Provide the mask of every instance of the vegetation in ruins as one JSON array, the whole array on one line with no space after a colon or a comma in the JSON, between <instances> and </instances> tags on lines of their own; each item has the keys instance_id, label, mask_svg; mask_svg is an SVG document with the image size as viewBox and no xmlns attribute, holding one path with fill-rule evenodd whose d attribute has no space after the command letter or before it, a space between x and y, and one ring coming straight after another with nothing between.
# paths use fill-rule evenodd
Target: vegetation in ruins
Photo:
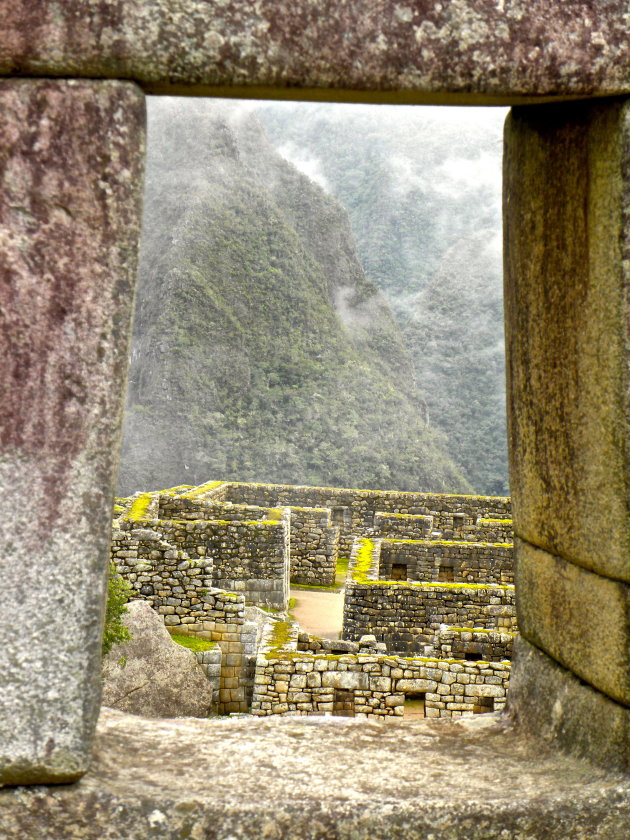
<instances>
[{"instance_id":1,"label":"vegetation in ruins","mask_svg":"<svg viewBox=\"0 0 630 840\"><path fill-rule=\"evenodd\" d=\"M128 628L123 624L122 617L127 611L126 605L132 590L131 585L118 574L115 564L111 562L109 574L105 619L102 647L102 656L108 655L112 646L129 640L130 636Z\"/></svg>"},{"instance_id":2,"label":"vegetation in ruins","mask_svg":"<svg viewBox=\"0 0 630 840\"><path fill-rule=\"evenodd\" d=\"M194 652L200 652L213 649L216 647L216 642L201 638L180 633L172 632L171 637L175 642Z\"/></svg>"}]
</instances>

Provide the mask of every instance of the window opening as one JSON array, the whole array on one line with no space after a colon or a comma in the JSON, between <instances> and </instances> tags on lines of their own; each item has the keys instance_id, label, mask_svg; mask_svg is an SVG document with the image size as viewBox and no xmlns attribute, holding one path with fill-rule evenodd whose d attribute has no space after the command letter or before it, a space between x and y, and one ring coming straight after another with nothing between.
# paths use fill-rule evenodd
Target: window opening
<instances>
[{"instance_id":1,"label":"window opening","mask_svg":"<svg viewBox=\"0 0 630 840\"><path fill-rule=\"evenodd\" d=\"M405 719L417 719L426 717L426 696L424 692L411 692L405 695L404 712Z\"/></svg>"},{"instance_id":2,"label":"window opening","mask_svg":"<svg viewBox=\"0 0 630 840\"><path fill-rule=\"evenodd\" d=\"M489 713L494 712L494 697L477 697L474 702L473 709L473 714L478 714Z\"/></svg>"},{"instance_id":3,"label":"window opening","mask_svg":"<svg viewBox=\"0 0 630 840\"><path fill-rule=\"evenodd\" d=\"M408 580L408 568L407 564L399 563L392 563L391 580Z\"/></svg>"},{"instance_id":4,"label":"window opening","mask_svg":"<svg viewBox=\"0 0 630 840\"><path fill-rule=\"evenodd\" d=\"M342 689L334 689L333 706L333 715L338 716L354 717L355 713L354 708L354 693L352 690Z\"/></svg>"}]
</instances>

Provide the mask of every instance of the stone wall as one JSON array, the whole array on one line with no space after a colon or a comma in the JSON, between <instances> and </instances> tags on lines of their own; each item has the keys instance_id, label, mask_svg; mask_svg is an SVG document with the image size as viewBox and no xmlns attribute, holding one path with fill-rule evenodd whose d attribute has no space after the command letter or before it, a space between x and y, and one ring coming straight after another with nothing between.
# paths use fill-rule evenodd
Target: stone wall
<instances>
[{"instance_id":1,"label":"stone wall","mask_svg":"<svg viewBox=\"0 0 630 840\"><path fill-rule=\"evenodd\" d=\"M313 507L325 507L331 509L332 524L340 527L339 554L348 556L351 550L354 537L373 532L376 513L432 516L434 529L454 533L453 529L467 525L473 526L478 518L506 518L511 516L510 498L418 493L395 491L380 491L301 486L233 482L220 484L205 496L241 504L250 504L266 507L290 506Z\"/></svg>"},{"instance_id":2,"label":"stone wall","mask_svg":"<svg viewBox=\"0 0 630 840\"><path fill-rule=\"evenodd\" d=\"M398 579L418 581L434 581L494 584L505 585L514 583L513 554L513 544L491 544L479 542L465 542L401 540L380 540L379 576L380 580L390 580L398 574Z\"/></svg>"},{"instance_id":3,"label":"stone wall","mask_svg":"<svg viewBox=\"0 0 630 840\"><path fill-rule=\"evenodd\" d=\"M175 520L142 518L137 521L122 517L115 524L119 531L133 531L139 528L157 533L162 540L168 543L176 550L184 552L190 560L207 560L206 567L212 575L211 585L226 590L242 592L248 601L265 606L285 610L288 604L289 532L289 519L287 515L280 520L258 521L188 520Z\"/></svg>"},{"instance_id":4,"label":"stone wall","mask_svg":"<svg viewBox=\"0 0 630 840\"><path fill-rule=\"evenodd\" d=\"M374 522L373 526L374 536L385 539L400 538L418 540L430 539L433 531L433 516L411 515L394 513L376 512L374 516Z\"/></svg>"},{"instance_id":5,"label":"stone wall","mask_svg":"<svg viewBox=\"0 0 630 840\"><path fill-rule=\"evenodd\" d=\"M513 543L514 537L513 521L508 519L480 518L477 522L474 537L482 541L494 543L496 542Z\"/></svg>"},{"instance_id":6,"label":"stone wall","mask_svg":"<svg viewBox=\"0 0 630 840\"><path fill-rule=\"evenodd\" d=\"M354 546L349 566L344 605L343 639L358 640L365 634L372 634L387 645L388 650L407 653L414 652L424 653L431 650L441 626L474 627L512 632L516 631L515 593L513 585L433 582L387 582L379 580L380 550L383 543L359 538Z\"/></svg>"},{"instance_id":7,"label":"stone wall","mask_svg":"<svg viewBox=\"0 0 630 840\"><path fill-rule=\"evenodd\" d=\"M229 484L219 484L207 492L194 496L189 493L181 495L172 492L159 494L159 518L174 520L219 520L232 522L258 520L278 520L284 515L290 515L290 578L292 583L328 586L334 585L338 549L339 529L331 525L331 512L326 508L286 507L271 508L267 506L234 503L217 498L225 495Z\"/></svg>"},{"instance_id":8,"label":"stone wall","mask_svg":"<svg viewBox=\"0 0 630 840\"><path fill-rule=\"evenodd\" d=\"M511 660L515 633L475 628L447 627L436 632L434 643L434 654L440 658L449 659L461 659L475 661L479 659L496 662L506 660Z\"/></svg>"},{"instance_id":9,"label":"stone wall","mask_svg":"<svg viewBox=\"0 0 630 840\"><path fill-rule=\"evenodd\" d=\"M297 630L283 622L271 629L266 636L257 658L252 713L259 716L290 713L295 715L324 714L364 717L403 717L405 713L423 717L453 717L502 709L505 705L510 669L509 662L474 662L391 656L369 652L364 648L359 652L336 655L311 653L297 650Z\"/></svg>"},{"instance_id":10,"label":"stone wall","mask_svg":"<svg viewBox=\"0 0 630 840\"><path fill-rule=\"evenodd\" d=\"M334 586L339 540L339 528L331 525L331 513L329 509L291 507L290 512L291 532L290 557L291 570L290 574L291 582L297 584Z\"/></svg>"},{"instance_id":11,"label":"stone wall","mask_svg":"<svg viewBox=\"0 0 630 840\"><path fill-rule=\"evenodd\" d=\"M182 625L195 625L208 616L208 607L204 599L206 593L213 585L211 557L191 559L185 552L164 540L156 530L147 528L127 528L113 529L111 544L111 558L121 576L131 585L134 596L147 601L156 612L162 616L167 627Z\"/></svg>"}]
</instances>

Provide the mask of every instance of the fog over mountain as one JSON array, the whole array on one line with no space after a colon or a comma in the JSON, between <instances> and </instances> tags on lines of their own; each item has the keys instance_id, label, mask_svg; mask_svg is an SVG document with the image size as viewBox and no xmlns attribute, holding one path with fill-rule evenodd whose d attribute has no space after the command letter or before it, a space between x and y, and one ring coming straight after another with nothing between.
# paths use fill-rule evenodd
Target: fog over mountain
<instances>
[{"instance_id":1,"label":"fog over mountain","mask_svg":"<svg viewBox=\"0 0 630 840\"><path fill-rule=\"evenodd\" d=\"M256 108L277 150L305 174L338 198L349 214L359 257L368 278L378 286L392 307L412 361L417 384L426 402L430 426L448 434L448 451L477 493L508 493L505 406L501 247L501 177L502 129L506 109L328 105L300 103L265 103Z\"/></svg>"},{"instance_id":2,"label":"fog over mountain","mask_svg":"<svg viewBox=\"0 0 630 840\"><path fill-rule=\"evenodd\" d=\"M453 443L432 418L432 409L401 328L402 300L418 315L415 299L427 285L413 281L390 299L362 269L347 213L338 201L274 150L251 104L161 98L149 101L149 140L143 233L119 491L124 493L216 478L426 490L471 491L472 485L455 462ZM392 209L375 210L360 194L367 163L356 163L356 207L384 220L379 234L381 244L392 227ZM380 174L375 157L374 174L384 196L397 189L405 202L408 191L403 177ZM369 250L375 263L396 264L401 258L375 245ZM411 262L419 247L400 239L409 251L402 262ZM326 165L313 151L312 158L332 184ZM420 324L408 317L409 328L421 333ZM263 115L273 134L270 112L266 106ZM399 223L411 224L402 212ZM374 240L365 232L364 245Z\"/></svg>"}]
</instances>

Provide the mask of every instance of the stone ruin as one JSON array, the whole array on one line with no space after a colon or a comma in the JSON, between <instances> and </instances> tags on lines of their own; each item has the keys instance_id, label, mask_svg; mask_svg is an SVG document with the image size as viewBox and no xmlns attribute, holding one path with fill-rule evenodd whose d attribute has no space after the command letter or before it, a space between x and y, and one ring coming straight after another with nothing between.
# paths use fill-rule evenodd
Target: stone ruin
<instances>
[{"instance_id":1,"label":"stone ruin","mask_svg":"<svg viewBox=\"0 0 630 840\"><path fill-rule=\"evenodd\" d=\"M45 4L24 0L1 0L0 64L3 129L0 145L2 267L1 536L3 565L0 718L0 783L27 787L0 790L0 832L7 836L178 836L420 838L483 840L505 837L617 840L627 835L630 726L630 534L628 440L629 109L630 74L627 6L619 0L560 2L545 0L460 0L450 3L397 3L392 0L190 1L96 0ZM336 101L513 106L505 128L504 183L505 298L510 476L515 536L518 642L515 646L507 717L491 724L428 720L385 733L344 718L312 726L313 718L155 724L99 712L100 641L141 207L146 93L307 98ZM221 784L208 785L208 766Z\"/></svg>"},{"instance_id":2,"label":"stone ruin","mask_svg":"<svg viewBox=\"0 0 630 840\"><path fill-rule=\"evenodd\" d=\"M216 691L215 711L222 713L253 711L255 715L337 713L334 691L344 691L343 715L363 717L402 716L412 703L415 716L455 717L505 708L513 638L516 631L510 499L502 498L211 481L197 487L182 486L116 501L110 556L120 574L132 586L133 598L145 600L159 613L170 632L215 641L220 652L197 654ZM332 586L340 552L350 553L341 642L311 638L287 621L288 583ZM285 621L272 620L256 607L284 614ZM498 533L510 542L490 543L479 540ZM372 638L375 650L364 640Z\"/></svg>"}]
</instances>

